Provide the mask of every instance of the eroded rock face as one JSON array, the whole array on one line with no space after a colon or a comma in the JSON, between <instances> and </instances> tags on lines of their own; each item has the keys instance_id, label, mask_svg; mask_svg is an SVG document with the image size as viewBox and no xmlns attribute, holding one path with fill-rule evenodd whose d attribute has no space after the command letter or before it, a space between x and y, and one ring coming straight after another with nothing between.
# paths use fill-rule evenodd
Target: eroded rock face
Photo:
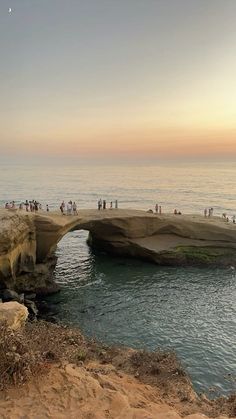
<instances>
[{"instance_id":1,"label":"eroded rock face","mask_svg":"<svg viewBox=\"0 0 236 419\"><path fill-rule=\"evenodd\" d=\"M220 218L208 219L198 216L186 216L182 217L170 215L158 216L154 214L150 216L128 217L124 220L120 219L114 219L111 221L112 227L112 234L109 234L109 219L103 220L98 226L94 226L90 230L88 242L91 246L105 250L110 253L142 259L153 262L160 265L171 266L236 266L236 230L235 225L227 223Z\"/></svg>"},{"instance_id":2,"label":"eroded rock face","mask_svg":"<svg viewBox=\"0 0 236 419\"><path fill-rule=\"evenodd\" d=\"M15 283L16 277L23 272L33 272L35 267L36 259L36 240L35 229L33 221L31 218L14 213L4 211L4 212L0 217L0 288L14 287Z\"/></svg>"},{"instance_id":3,"label":"eroded rock face","mask_svg":"<svg viewBox=\"0 0 236 419\"><path fill-rule=\"evenodd\" d=\"M6 322L7 326L11 328L12 330L16 330L24 326L25 322L26 321L28 316L28 312L27 308L23 305L15 301L10 301L12 302L0 303L0 321L2 322Z\"/></svg>"},{"instance_id":4,"label":"eroded rock face","mask_svg":"<svg viewBox=\"0 0 236 419\"><path fill-rule=\"evenodd\" d=\"M40 263L35 265L34 271L30 273L24 273L20 275L16 278L15 284L15 288L17 292L35 293L39 296L49 295L55 293L59 291L59 286L55 282L53 276L53 272L55 268L57 258L48 258L44 264Z\"/></svg>"}]
</instances>

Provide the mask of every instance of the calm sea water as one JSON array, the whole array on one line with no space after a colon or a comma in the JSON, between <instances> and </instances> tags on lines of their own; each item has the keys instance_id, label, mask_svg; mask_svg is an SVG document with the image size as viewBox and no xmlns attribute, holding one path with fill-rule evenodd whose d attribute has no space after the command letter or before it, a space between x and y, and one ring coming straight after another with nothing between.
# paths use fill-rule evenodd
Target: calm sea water
<instances>
[{"instance_id":1,"label":"calm sea water","mask_svg":"<svg viewBox=\"0 0 236 419\"><path fill-rule=\"evenodd\" d=\"M229 215L236 212L236 163L201 164L191 163L191 164L144 166L125 165L103 166L64 166L57 167L30 165L9 167L8 165L1 165L0 188L0 205L7 200L21 201L27 199L36 199L44 204L49 204L51 209L58 207L62 199L69 200L76 200L81 208L89 208L96 207L99 197L105 198L108 202L115 199L119 199L120 207L129 208L147 209L154 206L156 202L162 205L164 211L172 211L176 207L185 212L202 212L204 207L214 207L216 213L221 214L226 211Z\"/></svg>"},{"instance_id":2,"label":"calm sea water","mask_svg":"<svg viewBox=\"0 0 236 419\"><path fill-rule=\"evenodd\" d=\"M87 232L80 231L68 233L58 245L58 261L55 277L62 287L61 293L49 298L49 315L62 322L79 326L88 336L94 336L107 343L117 343L142 348L155 349L159 347L174 349L190 374L197 391L205 391L210 387L215 387L216 392L211 395L236 391L236 276L233 268L223 269L167 268L129 259L113 258L102 253L95 254L86 244ZM118 166L38 167L2 167L0 179L0 204L14 199L19 202L28 199L38 199L44 206L47 202L51 209L57 207L61 200L77 200L80 208L95 207L97 200L101 197L110 201L118 198L120 207L145 209L152 208L156 202L162 205L164 211L172 211L176 208L184 212L201 213L204 207L213 206L217 215L226 212L230 215L236 214L236 165L232 163L217 164L165 165L130 167L123 165Z\"/></svg>"}]
</instances>

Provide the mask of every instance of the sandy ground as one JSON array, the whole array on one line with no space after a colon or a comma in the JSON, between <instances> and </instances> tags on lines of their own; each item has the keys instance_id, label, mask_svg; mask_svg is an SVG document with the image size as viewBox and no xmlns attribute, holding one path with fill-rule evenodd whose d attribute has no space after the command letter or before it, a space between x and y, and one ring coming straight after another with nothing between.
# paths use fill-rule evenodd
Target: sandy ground
<instances>
[{"instance_id":1,"label":"sandy ground","mask_svg":"<svg viewBox=\"0 0 236 419\"><path fill-rule=\"evenodd\" d=\"M55 366L51 367L49 373L33 380L20 388L13 388L1 395L0 404L0 418L5 419L43 419L47 418L58 419L66 418L73 419L181 419L178 413L171 407L161 402L157 389L139 382L131 376L116 371L112 365L101 366L100 364L92 363L84 367L77 367L71 364L67 364L59 367ZM200 414L184 416L190 419L201 419L207 417Z\"/></svg>"}]
</instances>

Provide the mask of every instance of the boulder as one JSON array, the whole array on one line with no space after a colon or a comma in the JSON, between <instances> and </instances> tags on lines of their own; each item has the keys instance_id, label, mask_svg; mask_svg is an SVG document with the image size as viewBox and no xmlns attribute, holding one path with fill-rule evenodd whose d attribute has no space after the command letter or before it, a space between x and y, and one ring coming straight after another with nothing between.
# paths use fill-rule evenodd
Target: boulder
<instances>
[{"instance_id":1,"label":"boulder","mask_svg":"<svg viewBox=\"0 0 236 419\"><path fill-rule=\"evenodd\" d=\"M6 323L12 330L16 330L24 326L25 322L26 321L28 316L28 312L27 308L23 305L15 301L10 301L12 302L0 303L0 321L2 322L6 322Z\"/></svg>"}]
</instances>

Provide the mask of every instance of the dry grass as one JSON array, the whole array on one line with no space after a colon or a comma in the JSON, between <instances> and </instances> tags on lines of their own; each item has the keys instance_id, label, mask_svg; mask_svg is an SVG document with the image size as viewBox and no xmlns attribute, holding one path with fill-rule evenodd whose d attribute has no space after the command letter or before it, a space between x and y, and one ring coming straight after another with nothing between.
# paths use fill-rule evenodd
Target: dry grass
<instances>
[{"instance_id":1,"label":"dry grass","mask_svg":"<svg viewBox=\"0 0 236 419\"><path fill-rule=\"evenodd\" d=\"M37 372L43 361L42 354L38 351L34 351L29 341L25 337L23 332L14 332L7 328L5 324L1 324L0 327L0 389L3 389L12 383L18 383L24 381Z\"/></svg>"},{"instance_id":2,"label":"dry grass","mask_svg":"<svg viewBox=\"0 0 236 419\"><path fill-rule=\"evenodd\" d=\"M25 328L18 331L12 331L4 324L0 324L0 390L6 388L11 384L20 384L39 372L47 371L48 364L65 359L71 362L78 363L78 361L85 360L86 356L86 349L85 341L80 332L64 327L45 322L36 322L32 323L28 323Z\"/></svg>"}]
</instances>

